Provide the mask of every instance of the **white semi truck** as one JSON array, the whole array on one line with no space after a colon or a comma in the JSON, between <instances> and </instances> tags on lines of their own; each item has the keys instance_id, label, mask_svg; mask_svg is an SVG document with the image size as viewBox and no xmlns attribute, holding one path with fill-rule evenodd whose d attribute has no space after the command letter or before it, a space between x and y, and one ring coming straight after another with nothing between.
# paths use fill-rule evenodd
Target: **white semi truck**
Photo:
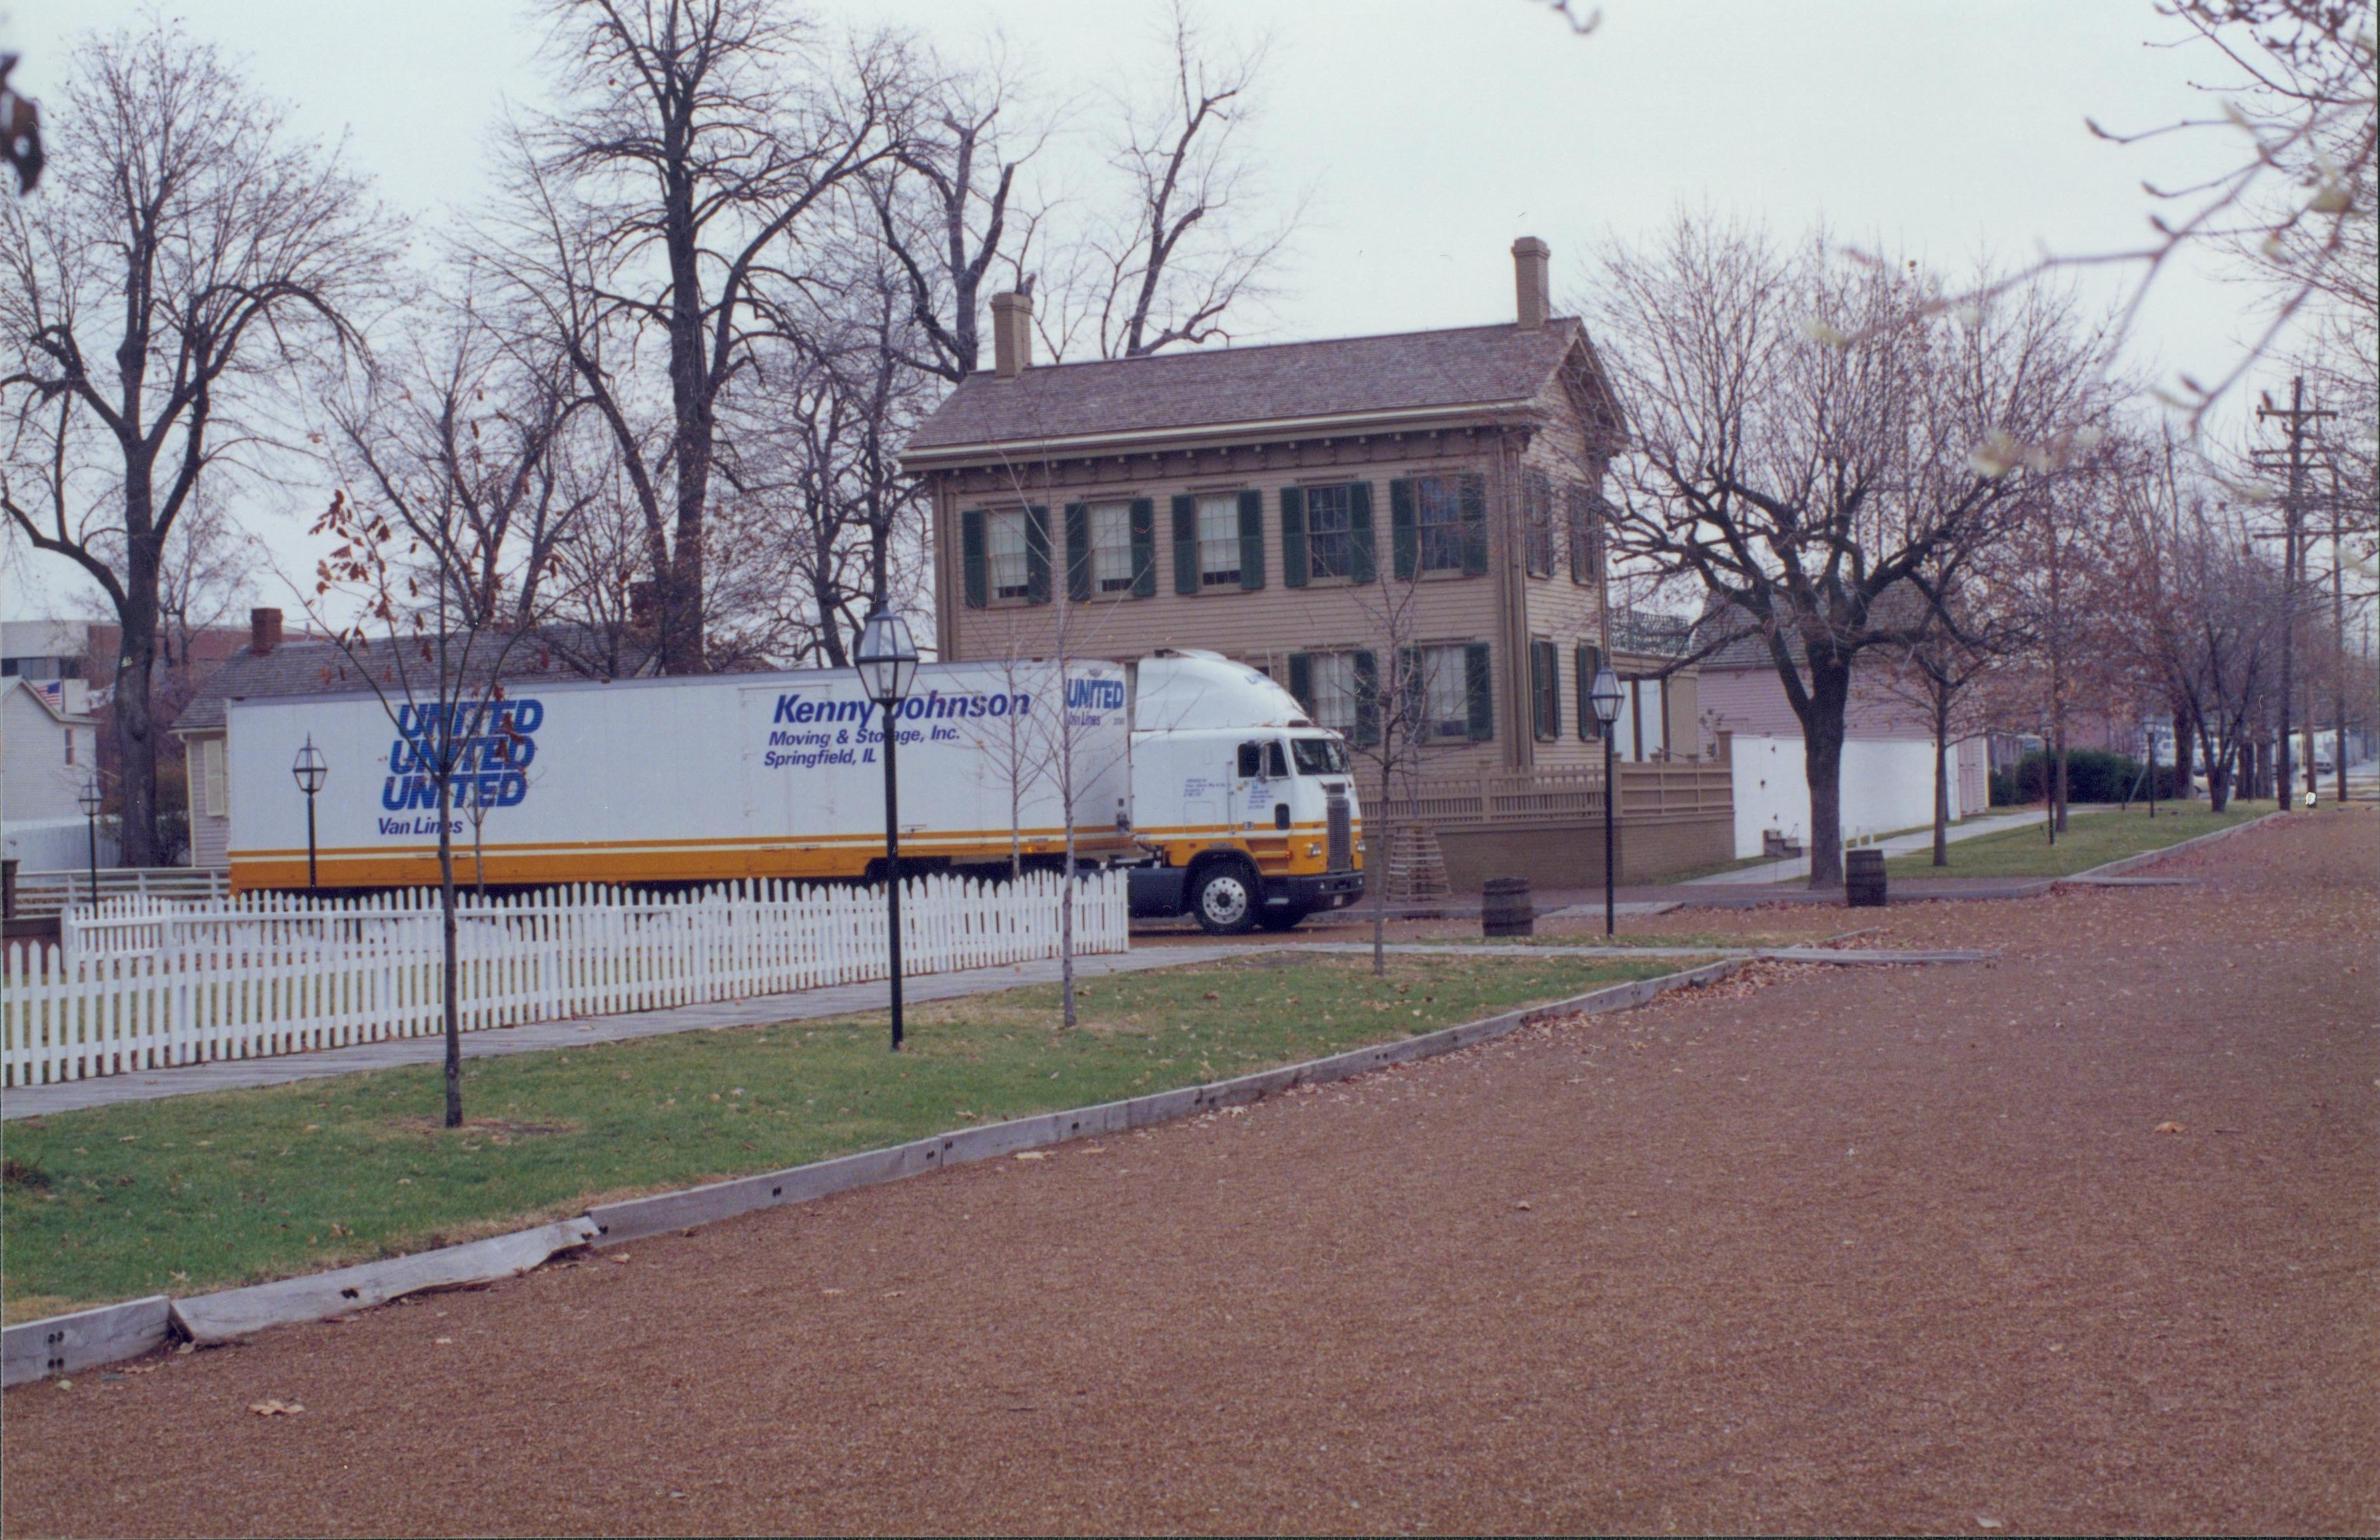
<instances>
[{"instance_id":1,"label":"white semi truck","mask_svg":"<svg viewBox=\"0 0 2380 1540\"><path fill-rule=\"evenodd\" d=\"M896 720L904 868L993 872L1063 859L1070 780L1075 854L1082 865L1128 865L1135 914L1191 914L1218 933L1287 924L1352 900L1361 886L1357 817L1343 743L1311 727L1290 697L1260 674L1208 655L1172 654L1127 665L1078 661L1064 672L1041 662L925 664ZM533 681L446 712L458 759L448 819L460 878L497 885L850 879L881 875L883 841L882 715L848 670L605 682ZM330 767L315 809L315 879L325 890L426 885L437 881L438 787L424 764L442 730L440 709L350 693L227 702L231 877L236 889L300 889L308 882L308 806L288 772L299 746L310 739Z\"/></svg>"}]
</instances>

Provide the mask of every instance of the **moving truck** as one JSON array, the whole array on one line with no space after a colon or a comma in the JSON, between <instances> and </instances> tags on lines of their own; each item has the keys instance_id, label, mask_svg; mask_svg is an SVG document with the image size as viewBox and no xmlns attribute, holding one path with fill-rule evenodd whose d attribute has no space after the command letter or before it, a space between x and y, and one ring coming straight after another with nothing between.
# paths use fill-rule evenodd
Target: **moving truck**
<instances>
[{"instance_id":1,"label":"moving truck","mask_svg":"<svg viewBox=\"0 0 2380 1540\"><path fill-rule=\"evenodd\" d=\"M1232 935L1257 926L1286 930L1310 914L1353 903L1364 891L1359 811L1347 744L1337 734L1315 726L1295 698L1267 675L1209 651L1163 650L1133 665L1132 791L1135 829L1147 855L1127 877L1133 912L1136 916L1192 915L1209 932Z\"/></svg>"},{"instance_id":2,"label":"moving truck","mask_svg":"<svg viewBox=\"0 0 2380 1540\"><path fill-rule=\"evenodd\" d=\"M1045 662L923 664L897 716L904 868L1001 874L1014 855L1033 867L1057 865L1065 851L1068 777L1077 863L1126 866L1136 915L1191 915L1218 934L1291 926L1308 914L1350 903L1361 891L1360 828L1346 747L1266 676L1208 654L1174 652L1127 664L1076 662L1064 672ZM880 878L883 861L883 715L844 670L595 682L538 680L449 712L459 759L449 819L458 879L503 886ZM436 703L397 704L395 721L374 695L346 694L228 701L229 861L235 889L298 889L307 884L307 801L289 775L298 747L310 738L328 764L314 835L320 885L327 890L423 885L437 881L438 787L422 764L442 726Z\"/></svg>"}]
</instances>

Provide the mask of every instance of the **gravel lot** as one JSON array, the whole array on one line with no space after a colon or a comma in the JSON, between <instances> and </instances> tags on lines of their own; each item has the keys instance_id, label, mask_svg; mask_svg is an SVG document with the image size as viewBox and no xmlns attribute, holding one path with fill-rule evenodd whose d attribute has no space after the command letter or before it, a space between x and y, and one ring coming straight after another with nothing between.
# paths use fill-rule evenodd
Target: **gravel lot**
<instances>
[{"instance_id":1,"label":"gravel lot","mask_svg":"<svg viewBox=\"0 0 2380 1540\"><path fill-rule=\"evenodd\" d=\"M1056 1530L2357 1531L2380 1529L2380 817L2361 809L2283 820L2158 867L2199 883L1887 911L1894 940L2006 948L1990 967L1768 970L1626 1015L1543 1028L1451 1058L1138 1135L944 1174L647 1243L481 1291L451 1294L5 1396L5 1528L7 1534Z\"/></svg>"}]
</instances>

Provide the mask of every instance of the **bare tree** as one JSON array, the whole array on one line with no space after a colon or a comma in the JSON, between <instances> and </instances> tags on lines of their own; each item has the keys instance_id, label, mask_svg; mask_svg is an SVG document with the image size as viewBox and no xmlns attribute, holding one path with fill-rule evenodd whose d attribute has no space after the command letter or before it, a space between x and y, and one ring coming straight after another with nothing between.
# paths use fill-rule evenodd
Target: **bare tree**
<instances>
[{"instance_id":1,"label":"bare tree","mask_svg":"<svg viewBox=\"0 0 2380 1540\"><path fill-rule=\"evenodd\" d=\"M380 700L406 750L390 770L407 779L408 806L435 807L443 959L445 1127L462 1125L455 841L458 806L470 809L476 842L489 805L502 806L525 788L526 765L513 749L526 731L504 706L505 679L553 669L540 620L560 594L553 553L577 507L554 502L546 461L573 405L556 390L560 370L528 368L499 348L468 303L334 406L337 463L346 481L312 530L334 543L300 597L310 619L334 638Z\"/></svg>"},{"instance_id":2,"label":"bare tree","mask_svg":"<svg viewBox=\"0 0 2380 1540\"><path fill-rule=\"evenodd\" d=\"M118 750L124 861L140 867L157 861L157 722L152 710L169 540L200 488L271 450L271 404L317 359L358 343L354 315L381 294L396 232L374 210L366 185L288 129L281 115L216 51L166 24L92 42L78 55L65 97L49 193L41 201L0 205L0 333L10 356L0 377L0 507L34 548L70 562L104 594L122 632L112 724Z\"/></svg>"},{"instance_id":3,"label":"bare tree","mask_svg":"<svg viewBox=\"0 0 2380 1540\"><path fill-rule=\"evenodd\" d=\"M1887 690L1920 707L1927 716L1934 751L1933 867L1947 867L1950 806L1950 746L1985 724L1977 688L2030 637L2020 613L2010 600L2007 573L1987 556L1964 568L1937 561L1928 574L1926 587L1940 601L1925 607L1920 632L1905 643L1885 649Z\"/></svg>"},{"instance_id":4,"label":"bare tree","mask_svg":"<svg viewBox=\"0 0 2380 1540\"><path fill-rule=\"evenodd\" d=\"M1023 207L1016 176L1048 142L1048 127L1025 117L1016 79L1001 60L980 72L951 72L937 79L917 105L913 120L890 158L867 179L868 195L885 249L906 284L909 317L918 331L906 363L955 384L980 367L983 286L1003 270L1017 272L1038 220L1038 210Z\"/></svg>"},{"instance_id":5,"label":"bare tree","mask_svg":"<svg viewBox=\"0 0 2380 1540\"><path fill-rule=\"evenodd\" d=\"M2009 292L1959 313L1938 306L1939 286L1913 270L1831 261L1821 239L1787 251L1763 233L1682 214L1657 250L1611 252L1596 303L1607 363L1632 414L1630 452L1614 466L1625 498L1612 523L1615 554L1698 584L1728 620L1764 637L1804 736L1814 886L1840 881L1840 779L1852 669L1864 650L1912 644L1939 597L1931 589L2003 532L2033 484L2059 471L2066 449L2096 414L2097 347L2057 297L2034 289ZM1885 597L1906 586L1924 598L1919 606L1884 606Z\"/></svg>"},{"instance_id":6,"label":"bare tree","mask_svg":"<svg viewBox=\"0 0 2380 1540\"><path fill-rule=\"evenodd\" d=\"M1261 47L1235 53L1212 42L1184 1L1178 1L1169 19L1169 56L1161 86L1121 91L1112 97L1114 129L1105 155L1120 184L1112 204L1099 205L1088 225L1063 241L1057 271L1044 274L1035 325L1054 360L1091 351L1102 358L1139 357L1179 344L1197 345L1228 336L1232 308L1261 297L1266 277L1295 227L1295 213L1274 224L1259 218L1254 164L1237 139L1264 60Z\"/></svg>"},{"instance_id":7,"label":"bare tree","mask_svg":"<svg viewBox=\"0 0 2380 1540\"><path fill-rule=\"evenodd\" d=\"M757 350L794 331L786 309L805 278L801 238L843 188L892 154L904 115L905 59L889 44L826 47L772 0L553 0L550 56L567 106L516 137L508 231L489 244L488 258L510 280L527 327L558 345L610 431L640 521L663 668L674 673L707 669L706 618L722 417L735 391L757 378Z\"/></svg>"}]
</instances>

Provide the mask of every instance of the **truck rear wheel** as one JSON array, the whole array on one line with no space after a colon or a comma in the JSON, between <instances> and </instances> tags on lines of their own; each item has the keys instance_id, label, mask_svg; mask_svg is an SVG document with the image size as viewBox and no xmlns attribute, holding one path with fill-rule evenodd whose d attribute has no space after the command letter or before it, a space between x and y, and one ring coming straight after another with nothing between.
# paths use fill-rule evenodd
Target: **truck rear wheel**
<instances>
[{"instance_id":1,"label":"truck rear wheel","mask_svg":"<svg viewBox=\"0 0 2380 1540\"><path fill-rule=\"evenodd\" d=\"M1193 880L1192 909L1203 930L1215 935L1236 935L1247 932L1257 922L1260 909L1257 874L1239 860L1219 860L1203 867Z\"/></svg>"}]
</instances>

